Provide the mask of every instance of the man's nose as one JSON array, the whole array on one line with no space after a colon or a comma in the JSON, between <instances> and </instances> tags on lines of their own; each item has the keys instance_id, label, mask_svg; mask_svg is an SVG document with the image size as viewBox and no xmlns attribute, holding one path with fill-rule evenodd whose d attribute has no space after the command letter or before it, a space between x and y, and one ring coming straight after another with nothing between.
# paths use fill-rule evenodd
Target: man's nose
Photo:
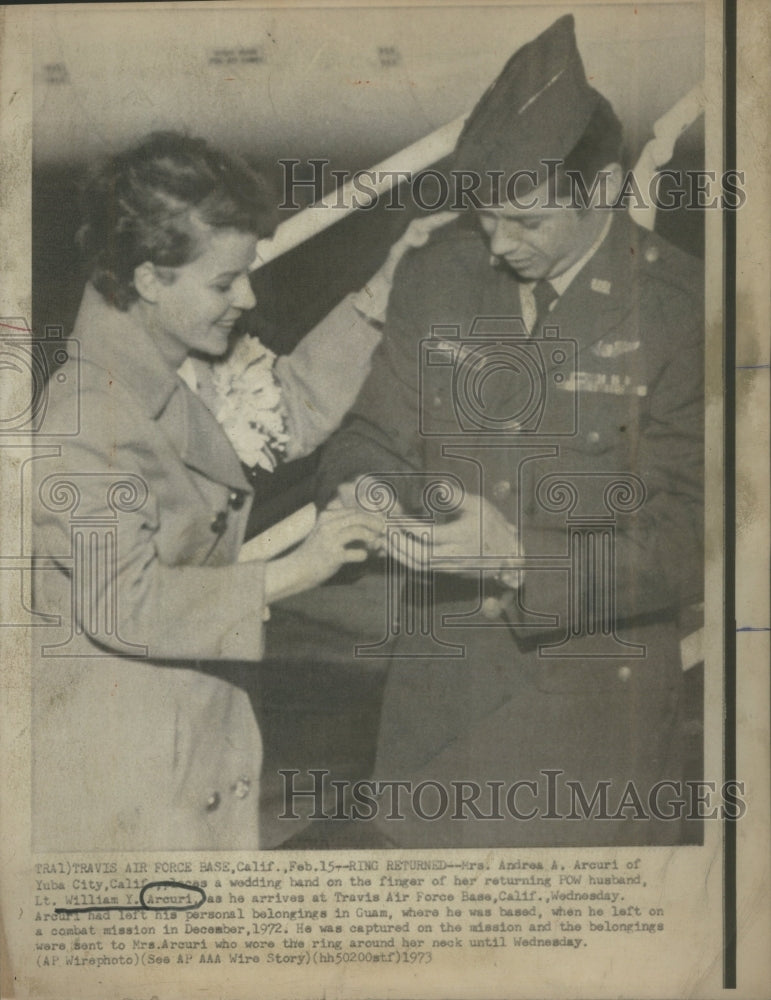
<instances>
[{"instance_id":1,"label":"man's nose","mask_svg":"<svg viewBox=\"0 0 771 1000\"><path fill-rule=\"evenodd\" d=\"M256 301L248 275L243 274L236 279L232 287L233 295L233 306L243 311L251 310L256 305Z\"/></svg>"},{"instance_id":2,"label":"man's nose","mask_svg":"<svg viewBox=\"0 0 771 1000\"><path fill-rule=\"evenodd\" d=\"M511 253L519 244L519 237L517 231L509 224L507 220L500 220L496 222L495 227L490 237L490 250L494 255L501 256Z\"/></svg>"}]
</instances>

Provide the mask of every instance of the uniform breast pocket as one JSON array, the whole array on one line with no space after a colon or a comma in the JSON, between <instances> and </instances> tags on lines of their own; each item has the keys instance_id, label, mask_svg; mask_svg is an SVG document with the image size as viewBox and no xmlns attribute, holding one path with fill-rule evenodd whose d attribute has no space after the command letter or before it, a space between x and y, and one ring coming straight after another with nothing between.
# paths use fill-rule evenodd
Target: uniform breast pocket
<instances>
[{"instance_id":1,"label":"uniform breast pocket","mask_svg":"<svg viewBox=\"0 0 771 1000\"><path fill-rule=\"evenodd\" d=\"M431 359L438 354L442 359L448 354L437 352L426 352L421 365L419 392L419 416L421 433L428 436L456 434L460 431L459 414L455 405L455 394L453 382L453 368L449 362L442 364L438 362L429 365L425 359Z\"/></svg>"},{"instance_id":2,"label":"uniform breast pocket","mask_svg":"<svg viewBox=\"0 0 771 1000\"><path fill-rule=\"evenodd\" d=\"M645 397L633 393L585 392L578 393L578 433L565 441L565 452L573 451L589 459L602 456L617 456L625 468L633 460L639 446L639 440L645 423L647 406Z\"/></svg>"},{"instance_id":3,"label":"uniform breast pocket","mask_svg":"<svg viewBox=\"0 0 771 1000\"><path fill-rule=\"evenodd\" d=\"M623 484L624 494L634 506L638 493L645 491L633 477L639 477L641 441L646 419L646 400L636 395L593 392L581 392L577 397L578 421L575 435L549 440L555 449L553 454L522 462L522 509L526 522L539 529L548 528L556 532L552 545L560 545L565 541L568 521L579 517L607 515L609 498L607 491L614 483ZM560 535L562 541L556 542L556 535Z\"/></svg>"}]
</instances>

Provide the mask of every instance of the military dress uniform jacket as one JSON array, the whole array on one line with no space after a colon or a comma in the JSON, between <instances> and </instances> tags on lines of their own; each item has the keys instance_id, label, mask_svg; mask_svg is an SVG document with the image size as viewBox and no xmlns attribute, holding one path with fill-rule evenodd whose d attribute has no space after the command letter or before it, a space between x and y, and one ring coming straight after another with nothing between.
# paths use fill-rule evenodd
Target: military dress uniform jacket
<instances>
[{"instance_id":1,"label":"military dress uniform jacket","mask_svg":"<svg viewBox=\"0 0 771 1000\"><path fill-rule=\"evenodd\" d=\"M362 473L450 472L468 492L485 495L520 532L521 550L529 560L521 589L504 615L494 615L502 594L489 572L468 578L437 574L433 628L436 638L466 647L461 659L441 655L407 659L418 650L413 639L395 638L380 730L377 775L387 779L435 780L536 778L543 767L555 767L585 782L637 780L642 786L677 774L680 676L677 617L681 609L702 599L703 354L702 281L700 264L619 215L596 253L588 260L531 337L521 324L518 280L506 269L493 267L483 236L468 226L438 232L426 248L407 256L396 276L383 339L373 358L373 370L345 424L327 445L320 474L320 498ZM580 844L656 835L638 826L633 834L555 824L539 831L531 824L414 822L407 820L386 831L400 846L560 843L563 835ZM601 533L613 521L612 561L615 574L611 630L619 641L608 657L563 644L572 626L592 634L608 628L609 608L581 573L581 560L597 556L571 533L590 524ZM402 506L421 514L422 479L411 496L408 479L399 487ZM509 343L507 359L496 368L497 346ZM492 351L490 367L478 359L484 350Z\"/></svg>"},{"instance_id":2,"label":"military dress uniform jacket","mask_svg":"<svg viewBox=\"0 0 771 1000\"><path fill-rule=\"evenodd\" d=\"M51 380L47 428L64 428L76 395L80 429L45 447L34 461L33 541L37 564L33 583L35 608L46 627L33 629L33 831L39 850L248 849L257 847L257 808L261 754L260 734L246 693L217 674L231 661L258 660L262 654L263 563L236 563L249 510L250 488L236 455L216 420L166 363L148 334L129 314L114 310L90 286L85 293L73 335L80 348Z\"/></svg>"}]
</instances>

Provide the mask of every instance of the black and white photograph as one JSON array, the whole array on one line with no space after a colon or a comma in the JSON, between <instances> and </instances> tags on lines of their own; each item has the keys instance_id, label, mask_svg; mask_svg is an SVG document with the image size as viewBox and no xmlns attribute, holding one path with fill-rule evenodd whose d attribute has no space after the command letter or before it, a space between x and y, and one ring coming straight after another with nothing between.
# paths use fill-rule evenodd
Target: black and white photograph
<instances>
[{"instance_id":1,"label":"black and white photograph","mask_svg":"<svg viewBox=\"0 0 771 1000\"><path fill-rule=\"evenodd\" d=\"M765 975L754 943L769 929L768 907L737 911L737 897L769 879L761 839L767 836L767 499L768 341L757 296L768 188L757 145L742 161L729 116L759 114L761 84L738 59L748 98L736 86L736 10L705 2L433 5L74 4L24 8L4 37L3 136L10 136L8 218L2 329L3 627L9 773L3 811L13 802L14 873L2 911L8 997L200 997L531 996L762 996ZM750 3L744 31L765 22L759 5ZM746 65L765 65L750 43Z\"/></svg>"}]
</instances>

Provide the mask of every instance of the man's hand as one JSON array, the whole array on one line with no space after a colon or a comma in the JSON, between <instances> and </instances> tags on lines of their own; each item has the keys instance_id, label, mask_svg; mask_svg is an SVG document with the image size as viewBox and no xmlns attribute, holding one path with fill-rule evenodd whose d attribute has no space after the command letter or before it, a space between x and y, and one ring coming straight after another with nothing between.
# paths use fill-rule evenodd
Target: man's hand
<instances>
[{"instance_id":1,"label":"man's hand","mask_svg":"<svg viewBox=\"0 0 771 1000\"><path fill-rule=\"evenodd\" d=\"M327 506L327 509L333 509L346 508L350 509L361 508L357 495L358 484L364 479L372 479L372 476L368 475L360 477L357 481L347 482L339 485L337 491L336 495ZM397 500L393 504L388 511L389 514L398 516L403 513L403 509ZM375 479L375 486L377 489L377 484ZM388 488L387 483L384 488Z\"/></svg>"},{"instance_id":2,"label":"man's hand","mask_svg":"<svg viewBox=\"0 0 771 1000\"><path fill-rule=\"evenodd\" d=\"M356 481L341 483L338 487L336 496L328 504L327 509L333 509L346 508L350 509L359 507L356 497Z\"/></svg>"},{"instance_id":3,"label":"man's hand","mask_svg":"<svg viewBox=\"0 0 771 1000\"><path fill-rule=\"evenodd\" d=\"M454 520L433 527L433 545L430 553L414 544L407 544L407 538L393 551L393 555L406 565L416 569L425 569L429 559L434 567L445 572L466 574L476 572L481 566L473 567L474 556L501 557L507 559L507 566L495 572L496 579L506 587L517 589L520 585L520 570L513 564L522 560L523 556L517 529L505 519L498 509L484 498L474 495L467 495L458 516ZM453 559L470 561L453 564Z\"/></svg>"}]
</instances>

